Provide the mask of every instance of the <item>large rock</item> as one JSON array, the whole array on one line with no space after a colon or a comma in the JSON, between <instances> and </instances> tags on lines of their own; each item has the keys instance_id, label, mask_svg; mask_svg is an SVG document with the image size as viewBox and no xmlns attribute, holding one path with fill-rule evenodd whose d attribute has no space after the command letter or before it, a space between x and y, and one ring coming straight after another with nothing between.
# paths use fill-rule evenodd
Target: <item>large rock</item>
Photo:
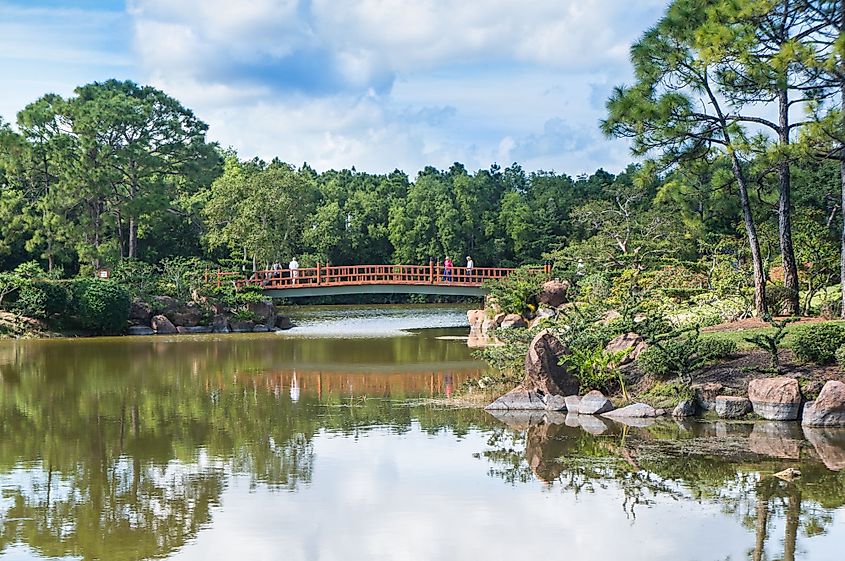
<instances>
[{"instance_id":1,"label":"large rock","mask_svg":"<svg viewBox=\"0 0 845 561\"><path fill-rule=\"evenodd\" d=\"M238 320L231 320L229 324L230 328L232 332L239 333L252 332L256 324L252 321Z\"/></svg>"},{"instance_id":2,"label":"large rock","mask_svg":"<svg viewBox=\"0 0 845 561\"><path fill-rule=\"evenodd\" d=\"M219 314L215 314L212 320L212 331L215 333L229 333L230 331L228 317L221 313L217 313Z\"/></svg>"},{"instance_id":3,"label":"large rock","mask_svg":"<svg viewBox=\"0 0 845 561\"><path fill-rule=\"evenodd\" d=\"M135 320L144 323L149 323L153 314L153 307L148 303L137 299L132 301L128 318L131 320Z\"/></svg>"},{"instance_id":4,"label":"large rock","mask_svg":"<svg viewBox=\"0 0 845 561\"><path fill-rule=\"evenodd\" d=\"M567 411L571 413L578 413L581 399L579 395L569 395L564 398L565 403L567 408Z\"/></svg>"},{"instance_id":5,"label":"large rock","mask_svg":"<svg viewBox=\"0 0 845 561\"><path fill-rule=\"evenodd\" d=\"M693 385L692 388L699 406L706 411L710 411L715 409L715 402L717 397L724 391L724 387L722 384L715 382L708 382L708 383Z\"/></svg>"},{"instance_id":6,"label":"large rock","mask_svg":"<svg viewBox=\"0 0 845 561\"><path fill-rule=\"evenodd\" d=\"M294 327L294 325L291 320L290 317L286 316L278 315L275 320L275 328L281 330L286 330L290 329Z\"/></svg>"},{"instance_id":7,"label":"large rock","mask_svg":"<svg viewBox=\"0 0 845 561\"><path fill-rule=\"evenodd\" d=\"M549 411L567 411L567 407L566 402L564 396L548 394L544 396L544 401L546 405L546 409Z\"/></svg>"},{"instance_id":8,"label":"large rock","mask_svg":"<svg viewBox=\"0 0 845 561\"><path fill-rule=\"evenodd\" d=\"M530 410L546 410L546 405L542 395L535 391L520 386L495 400L484 409L489 410L504 410L508 411L515 410L521 411Z\"/></svg>"},{"instance_id":9,"label":"large rock","mask_svg":"<svg viewBox=\"0 0 845 561\"><path fill-rule=\"evenodd\" d=\"M746 415L751 409L751 403L746 397L726 396L717 396L715 400L715 410L717 415L721 418L731 419L740 418Z\"/></svg>"},{"instance_id":10,"label":"large rock","mask_svg":"<svg viewBox=\"0 0 845 561\"><path fill-rule=\"evenodd\" d=\"M803 432L808 441L812 444L815 450L827 468L834 471L840 471L845 469L845 430L838 429L811 427L803 427Z\"/></svg>"},{"instance_id":11,"label":"large rock","mask_svg":"<svg viewBox=\"0 0 845 561\"><path fill-rule=\"evenodd\" d=\"M517 314L507 314L502 320L498 327L503 329L516 328L524 328L528 326L527 322L525 320L521 315Z\"/></svg>"},{"instance_id":12,"label":"large rock","mask_svg":"<svg viewBox=\"0 0 845 561\"><path fill-rule=\"evenodd\" d=\"M127 334L131 336L143 336L154 335L155 331L151 327L147 326L130 326L127 331Z\"/></svg>"},{"instance_id":13,"label":"large rock","mask_svg":"<svg viewBox=\"0 0 845 561\"><path fill-rule=\"evenodd\" d=\"M809 402L804 407L802 423L805 426L828 427L845 427L845 383L830 380L826 383L815 401Z\"/></svg>"},{"instance_id":14,"label":"large rock","mask_svg":"<svg viewBox=\"0 0 845 561\"><path fill-rule=\"evenodd\" d=\"M567 302L567 292L570 287L569 283L565 281L555 280L551 280L543 284L542 289L538 297L538 302L552 308L556 308Z\"/></svg>"},{"instance_id":15,"label":"large rock","mask_svg":"<svg viewBox=\"0 0 845 561\"><path fill-rule=\"evenodd\" d=\"M649 405L642 403L635 403L602 414L603 416L613 418L652 418L660 416L663 414L663 410L658 410Z\"/></svg>"},{"instance_id":16,"label":"large rock","mask_svg":"<svg viewBox=\"0 0 845 561\"><path fill-rule=\"evenodd\" d=\"M258 324L253 327L253 332L260 333L265 333L270 331L270 329L267 325L263 324Z\"/></svg>"},{"instance_id":17,"label":"large rock","mask_svg":"<svg viewBox=\"0 0 845 561\"><path fill-rule=\"evenodd\" d=\"M750 381L748 387L748 396L753 408L753 412L764 419L776 421L796 420L800 412L801 400L801 392L798 382L794 378L782 377L758 378Z\"/></svg>"},{"instance_id":18,"label":"large rock","mask_svg":"<svg viewBox=\"0 0 845 561\"><path fill-rule=\"evenodd\" d=\"M152 302L152 307L162 315L166 315L170 312L177 310L181 306L181 302L174 298L167 296L154 296Z\"/></svg>"},{"instance_id":19,"label":"large rock","mask_svg":"<svg viewBox=\"0 0 845 561\"><path fill-rule=\"evenodd\" d=\"M191 302L173 311L171 311L165 314L172 322L175 326L190 327L194 327L199 325L203 320L205 316L205 312L195 303Z\"/></svg>"},{"instance_id":20,"label":"large rock","mask_svg":"<svg viewBox=\"0 0 845 561\"><path fill-rule=\"evenodd\" d=\"M577 393L579 385L577 379L570 372L569 366L565 359L570 353L567 347L560 342L549 330L542 330L532 339L525 360L526 377L523 385L527 388L534 389L543 394L564 396Z\"/></svg>"},{"instance_id":21,"label":"large rock","mask_svg":"<svg viewBox=\"0 0 845 561\"><path fill-rule=\"evenodd\" d=\"M646 350L648 346L643 337L635 333L629 332L618 336L609 342L605 348L605 352L611 354L622 353L620 352L627 351L618 364L620 366L630 363L636 360L642 352Z\"/></svg>"},{"instance_id":22,"label":"large rock","mask_svg":"<svg viewBox=\"0 0 845 561\"><path fill-rule=\"evenodd\" d=\"M686 418L695 416L698 411L698 405L696 401L691 399L686 399L679 402L672 412L672 416L676 418Z\"/></svg>"},{"instance_id":23,"label":"large rock","mask_svg":"<svg viewBox=\"0 0 845 561\"><path fill-rule=\"evenodd\" d=\"M166 316L162 315L157 315L152 317L151 322L151 326L154 331L158 334L173 334L177 333L176 327L173 324Z\"/></svg>"},{"instance_id":24,"label":"large rock","mask_svg":"<svg viewBox=\"0 0 845 561\"><path fill-rule=\"evenodd\" d=\"M472 331L481 331L483 322L487 319L485 310L480 309L467 310L467 315L469 326Z\"/></svg>"},{"instance_id":25,"label":"large rock","mask_svg":"<svg viewBox=\"0 0 845 561\"><path fill-rule=\"evenodd\" d=\"M485 335L494 330L499 326L494 318L487 318L482 322L481 327L481 332Z\"/></svg>"},{"instance_id":26,"label":"large rock","mask_svg":"<svg viewBox=\"0 0 845 561\"><path fill-rule=\"evenodd\" d=\"M270 301L263 300L261 301L249 303L247 306L248 311L255 315L257 319L257 323L267 325L275 325L276 310L274 304Z\"/></svg>"},{"instance_id":27,"label":"large rock","mask_svg":"<svg viewBox=\"0 0 845 561\"><path fill-rule=\"evenodd\" d=\"M597 415L611 411L614 407L611 401L603 394L597 390L593 390L582 397L578 406L578 413L584 415Z\"/></svg>"}]
</instances>

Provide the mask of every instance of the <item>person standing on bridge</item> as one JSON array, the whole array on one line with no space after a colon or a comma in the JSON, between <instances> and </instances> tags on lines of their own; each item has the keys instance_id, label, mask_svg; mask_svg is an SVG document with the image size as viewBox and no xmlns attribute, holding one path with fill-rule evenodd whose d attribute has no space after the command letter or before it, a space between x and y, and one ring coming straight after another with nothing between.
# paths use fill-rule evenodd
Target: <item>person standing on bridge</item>
<instances>
[{"instance_id":1,"label":"person standing on bridge","mask_svg":"<svg viewBox=\"0 0 845 561\"><path fill-rule=\"evenodd\" d=\"M472 282L472 280L474 269L474 262L471 256L468 255L466 258L466 268L467 282Z\"/></svg>"},{"instance_id":2,"label":"person standing on bridge","mask_svg":"<svg viewBox=\"0 0 845 561\"><path fill-rule=\"evenodd\" d=\"M293 285L297 283L299 264L295 256L293 257L288 266L292 280Z\"/></svg>"},{"instance_id":3,"label":"person standing on bridge","mask_svg":"<svg viewBox=\"0 0 845 561\"><path fill-rule=\"evenodd\" d=\"M444 273L443 278L445 282L452 282L452 277L453 263L450 257L446 256L444 263Z\"/></svg>"}]
</instances>

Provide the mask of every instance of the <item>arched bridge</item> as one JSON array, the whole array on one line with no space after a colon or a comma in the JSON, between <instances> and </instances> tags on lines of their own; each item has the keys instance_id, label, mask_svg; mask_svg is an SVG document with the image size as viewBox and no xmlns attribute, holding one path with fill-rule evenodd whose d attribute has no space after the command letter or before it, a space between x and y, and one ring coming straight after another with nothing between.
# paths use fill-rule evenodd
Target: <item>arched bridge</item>
<instances>
[{"instance_id":1,"label":"arched bridge","mask_svg":"<svg viewBox=\"0 0 845 561\"><path fill-rule=\"evenodd\" d=\"M267 296L278 298L290 298L354 294L395 293L470 296L482 296L487 293L483 286L484 281L505 278L516 269L479 267L470 269L463 267L443 268L439 263L427 265L368 265L326 266L318 264L312 268L265 270L248 273L224 272L206 273L207 282L220 286L230 284L237 286L255 285L261 287ZM550 266L539 270L550 274Z\"/></svg>"}]
</instances>

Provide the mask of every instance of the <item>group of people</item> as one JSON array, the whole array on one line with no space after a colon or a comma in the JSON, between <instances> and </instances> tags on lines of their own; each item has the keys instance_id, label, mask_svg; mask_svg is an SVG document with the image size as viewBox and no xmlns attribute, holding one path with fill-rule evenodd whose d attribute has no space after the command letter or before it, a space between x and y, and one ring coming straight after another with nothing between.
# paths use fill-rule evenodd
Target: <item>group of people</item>
<instances>
[{"instance_id":1,"label":"group of people","mask_svg":"<svg viewBox=\"0 0 845 561\"><path fill-rule=\"evenodd\" d=\"M449 256L446 256L443 265L443 277L442 275L443 282L452 282L453 278L453 272L454 266L453 262ZM466 256L466 275L467 280L473 277L474 270L474 262L471 256ZM461 281L465 279L457 279Z\"/></svg>"},{"instance_id":2,"label":"group of people","mask_svg":"<svg viewBox=\"0 0 845 561\"><path fill-rule=\"evenodd\" d=\"M284 269L282 265L278 262L274 262L271 266L271 279L281 279L283 274ZM299 264L295 256L288 264L288 269L290 272L290 277L295 279L299 276L298 272Z\"/></svg>"}]
</instances>

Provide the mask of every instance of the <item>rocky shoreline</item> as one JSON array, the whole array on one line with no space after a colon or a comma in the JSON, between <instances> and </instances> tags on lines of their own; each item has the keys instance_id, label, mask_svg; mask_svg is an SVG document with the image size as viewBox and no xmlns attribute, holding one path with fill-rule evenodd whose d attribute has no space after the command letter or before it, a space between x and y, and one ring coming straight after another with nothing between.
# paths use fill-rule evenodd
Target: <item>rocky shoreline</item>
<instances>
[{"instance_id":1,"label":"rocky shoreline","mask_svg":"<svg viewBox=\"0 0 845 561\"><path fill-rule=\"evenodd\" d=\"M262 333L287 330L295 327L288 316L280 314L271 300L262 300L246 304L236 309L229 308L217 300L210 298L199 298L186 302L167 296L156 296L147 301L137 299L132 302L129 314L128 335L139 336L183 334L234 333Z\"/></svg>"}]
</instances>

